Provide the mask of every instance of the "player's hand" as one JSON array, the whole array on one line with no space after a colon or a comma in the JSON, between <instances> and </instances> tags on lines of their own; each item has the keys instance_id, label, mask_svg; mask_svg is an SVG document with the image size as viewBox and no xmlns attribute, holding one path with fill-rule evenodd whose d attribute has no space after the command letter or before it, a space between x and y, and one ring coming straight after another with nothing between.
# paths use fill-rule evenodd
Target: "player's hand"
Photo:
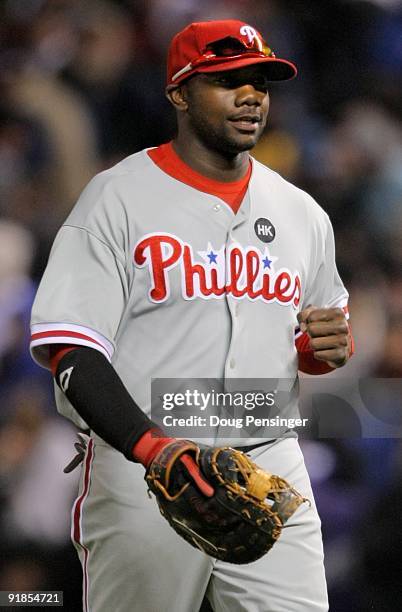
<instances>
[{"instance_id":1,"label":"player's hand","mask_svg":"<svg viewBox=\"0 0 402 612\"><path fill-rule=\"evenodd\" d=\"M351 338L349 326L342 308L320 308L310 305L298 314L297 317L301 331L307 333L310 338L310 346L314 353L314 358L320 361L325 361L331 368L339 368L346 364L351 354Z\"/></svg>"},{"instance_id":2,"label":"player's hand","mask_svg":"<svg viewBox=\"0 0 402 612\"><path fill-rule=\"evenodd\" d=\"M132 452L135 459L144 465L146 469L148 468L156 456L167 446L176 441L176 438L164 437L163 431L156 429L151 429L144 433L134 447ZM207 481L202 474L197 464L191 455L184 454L179 457L182 469L184 467L187 477L191 478L198 488L205 496L210 497L214 496L214 489Z\"/></svg>"}]
</instances>

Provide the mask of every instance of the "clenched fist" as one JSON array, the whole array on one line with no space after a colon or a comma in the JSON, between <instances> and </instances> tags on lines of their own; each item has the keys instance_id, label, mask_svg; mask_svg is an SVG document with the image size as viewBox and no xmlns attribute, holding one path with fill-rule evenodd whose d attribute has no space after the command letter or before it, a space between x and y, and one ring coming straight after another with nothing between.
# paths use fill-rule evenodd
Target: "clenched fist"
<instances>
[{"instance_id":1,"label":"clenched fist","mask_svg":"<svg viewBox=\"0 0 402 612\"><path fill-rule=\"evenodd\" d=\"M346 364L352 353L352 340L348 323L342 308L320 308L311 305L299 313L297 316L301 331L307 333L310 338L310 346L314 353L314 358L320 361L325 361L331 368L339 368Z\"/></svg>"}]
</instances>

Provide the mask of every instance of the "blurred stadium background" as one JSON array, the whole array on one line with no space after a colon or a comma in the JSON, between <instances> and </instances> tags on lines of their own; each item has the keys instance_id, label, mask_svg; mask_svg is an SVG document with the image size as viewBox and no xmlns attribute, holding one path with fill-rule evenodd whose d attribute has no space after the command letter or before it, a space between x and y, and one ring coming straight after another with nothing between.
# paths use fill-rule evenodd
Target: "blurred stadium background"
<instances>
[{"instance_id":1,"label":"blurred stadium background","mask_svg":"<svg viewBox=\"0 0 402 612\"><path fill-rule=\"evenodd\" d=\"M277 54L294 60L301 70L297 81L272 85L270 119L266 134L254 152L256 157L311 193L331 216L336 234L338 267L351 293L351 319L357 346L356 355L341 374L347 377L402 378L402 3L397 0L356 1L284 0L88 0L2 0L0 10L0 590L45 589L64 590L66 610L80 611L80 569L69 541L69 513L76 491L79 470L65 476L61 469L71 458L75 433L68 423L56 416L49 375L33 364L28 353L30 307L56 232L90 176L133 152L169 140L174 132L173 115L163 93L166 49L172 34L191 21L218 18L240 18L260 28ZM322 518L331 612L386 612L402 609L401 571L402 567L402 459L400 401L384 401L397 434L393 438L305 440L303 444Z\"/></svg>"}]
</instances>

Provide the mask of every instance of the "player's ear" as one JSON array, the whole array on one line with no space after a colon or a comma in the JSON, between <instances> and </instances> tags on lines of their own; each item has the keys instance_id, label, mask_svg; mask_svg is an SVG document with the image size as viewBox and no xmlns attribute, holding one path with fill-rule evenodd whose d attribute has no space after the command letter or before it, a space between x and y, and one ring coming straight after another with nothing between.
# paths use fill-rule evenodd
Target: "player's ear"
<instances>
[{"instance_id":1,"label":"player's ear","mask_svg":"<svg viewBox=\"0 0 402 612\"><path fill-rule=\"evenodd\" d=\"M186 86L184 85L169 85L166 87L165 94L168 99L177 111L185 112L188 109L187 94Z\"/></svg>"}]
</instances>

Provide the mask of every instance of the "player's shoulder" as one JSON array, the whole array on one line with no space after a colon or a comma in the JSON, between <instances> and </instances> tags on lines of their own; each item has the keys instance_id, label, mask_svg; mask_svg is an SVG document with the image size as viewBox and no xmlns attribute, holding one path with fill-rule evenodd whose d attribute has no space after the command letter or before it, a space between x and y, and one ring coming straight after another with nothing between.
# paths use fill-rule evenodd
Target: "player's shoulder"
<instances>
[{"instance_id":1,"label":"player's shoulder","mask_svg":"<svg viewBox=\"0 0 402 612\"><path fill-rule=\"evenodd\" d=\"M152 183L154 168L157 168L148 155L146 150L135 153L123 159L111 167L96 174L85 187L65 223L71 225L87 226L95 219L101 219L107 217L116 223L119 218L123 219L126 213L127 206L135 207L135 202L141 198L141 194L146 187Z\"/></svg>"},{"instance_id":2,"label":"player's shoulder","mask_svg":"<svg viewBox=\"0 0 402 612\"><path fill-rule=\"evenodd\" d=\"M326 212L310 194L292 183L286 179L277 172L253 158L253 173L254 179L265 192L275 193L278 198L280 198L282 203L286 202L291 209L303 209L310 220L314 219L327 223L329 218Z\"/></svg>"}]
</instances>

